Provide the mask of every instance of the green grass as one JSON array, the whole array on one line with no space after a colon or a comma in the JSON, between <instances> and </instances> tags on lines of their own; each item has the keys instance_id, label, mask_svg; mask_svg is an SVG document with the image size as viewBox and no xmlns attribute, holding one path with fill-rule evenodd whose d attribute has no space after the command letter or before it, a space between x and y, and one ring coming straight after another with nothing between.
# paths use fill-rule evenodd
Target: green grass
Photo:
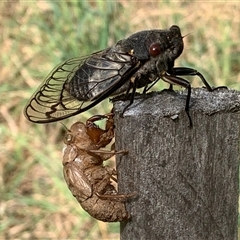
<instances>
[{"instance_id":1,"label":"green grass","mask_svg":"<svg viewBox=\"0 0 240 240\"><path fill-rule=\"evenodd\" d=\"M22 111L28 99L42 81L55 66L66 59L85 55L112 45L121 39L136 31L154 28L168 28L174 23L181 27L183 35L188 35L184 38L185 46L184 52L176 62L176 66L187 66L195 68L202 72L210 83L215 86L224 85L240 90L240 60L239 56L240 22L239 16L240 4L228 3L167 2L163 3L157 2L148 3L144 2L130 3L123 1L34 1L8 2L2 1L0 5L1 54L0 65L1 80L0 89L0 160L0 239L7 239L44 239L48 238L55 239L119 239L118 223L102 223L93 219L85 212L81 208L68 189L62 174L62 154L64 127L59 123L55 123L43 125L31 124L24 117ZM77 120L83 121L95 113L107 113L111 107L107 100L102 104L80 115L62 122L68 126ZM194 78L192 86L203 86L199 79ZM164 83L160 82L156 89L161 89L165 87Z\"/></svg>"}]
</instances>

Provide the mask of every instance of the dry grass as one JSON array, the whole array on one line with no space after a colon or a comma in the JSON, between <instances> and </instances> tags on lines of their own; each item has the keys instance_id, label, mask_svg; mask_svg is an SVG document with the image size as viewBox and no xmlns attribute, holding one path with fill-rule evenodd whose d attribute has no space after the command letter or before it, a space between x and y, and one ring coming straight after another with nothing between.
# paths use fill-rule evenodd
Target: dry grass
<instances>
[{"instance_id":1,"label":"dry grass","mask_svg":"<svg viewBox=\"0 0 240 240\"><path fill-rule=\"evenodd\" d=\"M113 44L118 40L138 30L154 28L168 28L173 24L180 25L184 35L191 33L184 39L185 45L185 50L182 56L177 60L176 65L188 66L199 69L213 85L226 85L232 88L240 89L240 47L239 43L240 35L240 4L236 2L221 2L211 3L198 1L192 2L176 2L162 3L154 1L150 2L132 2L124 1L107 3L96 1L78 3L69 1L52 2L46 1L1 1L0 6L1 57L0 62L0 145L0 239L61 239L65 238L78 239L119 239L118 228L118 223L110 224L99 222L91 218L80 207L69 191L63 179L61 162L64 130L61 124L57 123L42 125L31 124L23 117L22 109L33 92L54 66L65 59L86 54ZM68 126L78 119L84 120L95 113L105 113L111 107L106 103L86 113L64 122ZM192 84L201 85L198 79Z\"/></svg>"}]
</instances>

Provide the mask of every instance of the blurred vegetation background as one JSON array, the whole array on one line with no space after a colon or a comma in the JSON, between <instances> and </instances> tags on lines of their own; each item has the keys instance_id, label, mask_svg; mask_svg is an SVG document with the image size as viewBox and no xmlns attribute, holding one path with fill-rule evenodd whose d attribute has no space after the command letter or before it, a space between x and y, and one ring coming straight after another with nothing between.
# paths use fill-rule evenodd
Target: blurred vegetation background
<instances>
[{"instance_id":1,"label":"blurred vegetation background","mask_svg":"<svg viewBox=\"0 0 240 240\"><path fill-rule=\"evenodd\" d=\"M0 50L1 54L0 63L0 174L0 239L61 239L65 238L74 239L119 239L119 223L105 223L97 221L84 212L68 189L63 178L62 169L62 155L64 128L60 123L40 125L29 123L23 115L23 109L26 103L38 86L53 68L61 62L69 58L82 56L110 46L136 31L155 28L165 29L174 24L181 26L182 34L188 36L184 38L185 47L184 52L176 62L176 66L186 66L198 69L213 86L223 85L240 90L240 3L231 1L222 2L190 1L153 1L149 2L117 1L32 1L0 1ZM101 104L79 116L63 121L68 127L77 120L83 121L95 113L106 113L112 108L107 99ZM203 86L198 78L194 79L193 86ZM166 86L161 82L157 88L161 90Z\"/></svg>"}]
</instances>

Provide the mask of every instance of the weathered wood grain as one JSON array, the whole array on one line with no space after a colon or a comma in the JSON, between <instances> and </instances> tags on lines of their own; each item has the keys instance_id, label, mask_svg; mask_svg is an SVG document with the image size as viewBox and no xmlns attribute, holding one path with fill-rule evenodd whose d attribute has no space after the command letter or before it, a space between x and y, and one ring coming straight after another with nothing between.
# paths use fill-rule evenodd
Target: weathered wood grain
<instances>
[{"instance_id":1,"label":"weathered wood grain","mask_svg":"<svg viewBox=\"0 0 240 240\"><path fill-rule=\"evenodd\" d=\"M127 208L132 216L132 221L125 223L121 223L121 240L133 239L156 240L191 239L198 240L215 239L213 240L224 239L228 240L237 239L238 191L239 142L240 136L240 92L232 90L222 89L210 92L204 89L193 89L190 105L190 113L193 123L193 127L189 127L189 121L185 111L186 92L175 92L163 91L159 93L151 93L145 96L138 96L133 105L129 107L121 119L120 114L129 101L118 101L114 103L116 129L115 134L116 150L124 149L129 150L128 155L118 157L117 165L118 169L119 192L126 193L137 191L138 197L127 204Z\"/></svg>"}]
</instances>

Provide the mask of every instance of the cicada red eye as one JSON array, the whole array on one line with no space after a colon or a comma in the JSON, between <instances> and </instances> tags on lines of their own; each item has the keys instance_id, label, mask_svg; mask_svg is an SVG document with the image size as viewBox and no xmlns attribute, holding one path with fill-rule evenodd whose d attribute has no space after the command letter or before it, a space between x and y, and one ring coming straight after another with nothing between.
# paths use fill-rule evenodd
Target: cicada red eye
<instances>
[{"instance_id":1,"label":"cicada red eye","mask_svg":"<svg viewBox=\"0 0 240 240\"><path fill-rule=\"evenodd\" d=\"M154 57L159 55L161 52L161 50L160 43L154 43L150 46L149 51L150 55Z\"/></svg>"}]
</instances>

